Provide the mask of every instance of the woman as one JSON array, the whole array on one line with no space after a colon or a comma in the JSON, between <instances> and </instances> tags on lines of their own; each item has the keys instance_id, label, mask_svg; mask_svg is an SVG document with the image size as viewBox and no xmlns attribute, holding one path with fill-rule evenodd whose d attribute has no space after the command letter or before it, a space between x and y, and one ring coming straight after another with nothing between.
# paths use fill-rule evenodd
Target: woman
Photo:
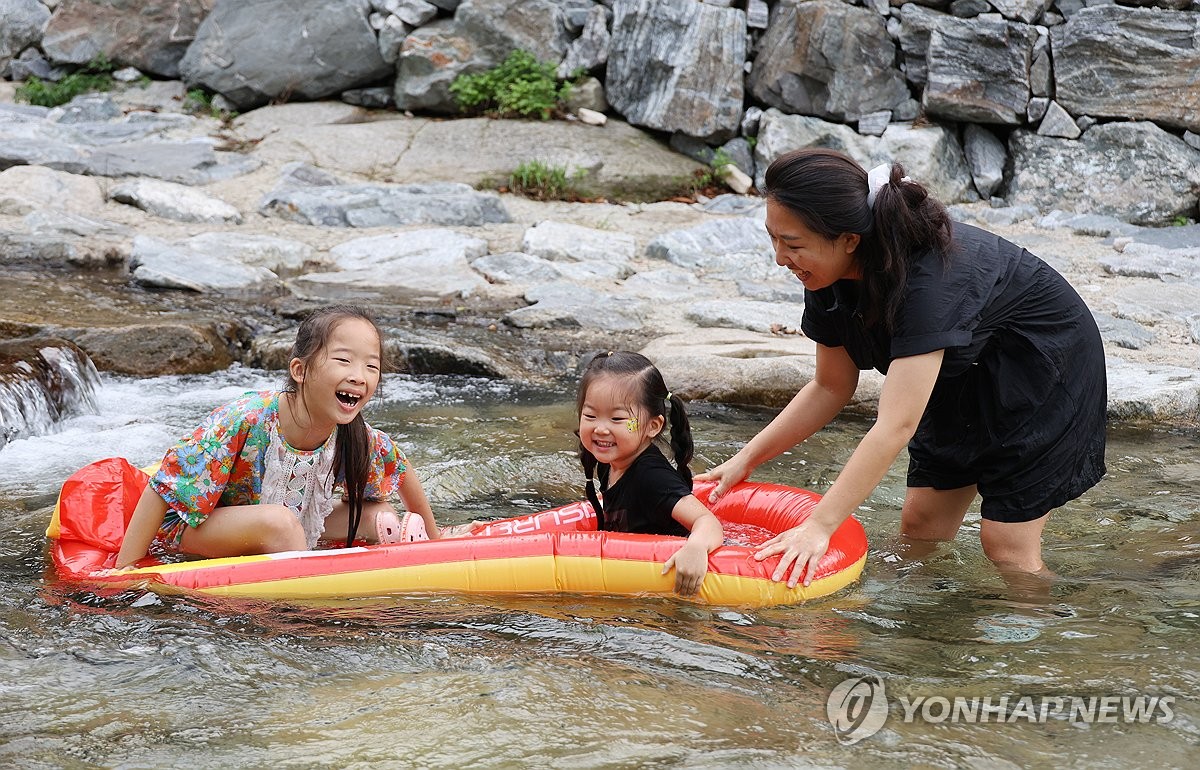
<instances>
[{"instance_id":1,"label":"woman","mask_svg":"<svg viewBox=\"0 0 1200 770\"><path fill-rule=\"evenodd\" d=\"M1047 514L1095 485L1104 474L1106 379L1102 342L1091 312L1063 277L1031 253L986 231L951 221L944 207L896 164L878 167L868 175L852 159L831 150L807 149L784 154L771 164L765 175L766 225L780 266L788 268L806 287L802 331L817 343L816 373L781 413L734 457L698 478L718 480L713 499L750 475L754 468L811 436L838 414L855 393L859 370L875 368L886 375L875 421L808 521L769 540L756 555L759 560L783 554L773 579L810 584L813 569L827 550L831 532L869 496L906 444L909 450L908 489L901 516L901 535L925 541L952 540L977 493L981 498L983 552L1003 571L1042 573L1041 536Z\"/></svg>"}]
</instances>

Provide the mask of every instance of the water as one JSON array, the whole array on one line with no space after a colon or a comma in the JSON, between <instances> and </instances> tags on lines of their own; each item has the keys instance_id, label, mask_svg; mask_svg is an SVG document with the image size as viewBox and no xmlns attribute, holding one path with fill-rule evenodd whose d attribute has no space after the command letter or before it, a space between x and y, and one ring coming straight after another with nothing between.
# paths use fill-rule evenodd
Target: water
<instances>
[{"instance_id":1,"label":"water","mask_svg":"<svg viewBox=\"0 0 1200 770\"><path fill-rule=\"evenodd\" d=\"M904 558L895 534L904 481L900 461L860 513L873 547L862 582L841 593L800 607L753 610L698 606L679 601L591 597L422 596L293 605L124 592L106 597L58 583L46 571L44 528L61 478L91 460L117 453L146 464L209 409L246 389L278 385L276 374L237 369L215 375L134 380L104 376L91 415L71 417L54 434L16 439L0 450L0 759L4 767L535 767L1064 767L1193 766L1200 737L1195 695L1200 689L1200 464L1196 431L1114 429L1110 442L1108 479L1087 495L1051 517L1045 559L1062 577L1046 594L1006 586L982 556L973 513L957 540L916 561ZM443 524L527 512L578 498L580 481L572 451L572 394L466 379L393 377L368 421L391 432L414 460ZM899 697L1169 695L1177 699L1170 723L955 724L905 720ZM864 674L883 677L892 710L882 731L852 746L839 745L826 714L826 698L835 684ZM757 479L825 489L866 424L846 419L755 475ZM726 458L772 416L767 411L694 404L699 469Z\"/></svg>"},{"instance_id":2,"label":"water","mask_svg":"<svg viewBox=\"0 0 1200 770\"><path fill-rule=\"evenodd\" d=\"M94 392L99 382L99 376L93 363L85 354L75 348L47 345L36 350L35 365L26 360L17 361L10 376L0 375L0 449L8 441L21 436L39 435L54 431L61 420L74 413L95 411Z\"/></svg>"}]
</instances>

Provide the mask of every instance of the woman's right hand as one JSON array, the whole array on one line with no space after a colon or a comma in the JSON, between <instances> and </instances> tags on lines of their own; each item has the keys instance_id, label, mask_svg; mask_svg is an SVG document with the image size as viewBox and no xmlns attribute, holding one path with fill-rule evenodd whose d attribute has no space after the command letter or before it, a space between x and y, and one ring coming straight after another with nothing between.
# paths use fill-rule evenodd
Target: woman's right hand
<instances>
[{"instance_id":1,"label":"woman's right hand","mask_svg":"<svg viewBox=\"0 0 1200 770\"><path fill-rule=\"evenodd\" d=\"M694 476L694 481L718 481L717 486L710 492L707 502L711 504L716 502L732 487L748 478L752 470L741 458L739 454L710 470Z\"/></svg>"},{"instance_id":2,"label":"woman's right hand","mask_svg":"<svg viewBox=\"0 0 1200 770\"><path fill-rule=\"evenodd\" d=\"M760 546L753 557L758 562L778 554L781 558L770 579L777 582L786 580L788 589L795 588L802 578L806 587L812 583L819 563L828 550L833 530L823 525L817 517L811 517L800 524L777 535Z\"/></svg>"}]
</instances>

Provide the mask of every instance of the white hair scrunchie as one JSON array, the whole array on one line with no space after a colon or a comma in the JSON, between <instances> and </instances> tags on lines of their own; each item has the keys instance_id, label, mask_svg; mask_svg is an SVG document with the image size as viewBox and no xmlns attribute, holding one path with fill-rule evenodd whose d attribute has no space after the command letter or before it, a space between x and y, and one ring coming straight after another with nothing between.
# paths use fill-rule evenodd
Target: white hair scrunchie
<instances>
[{"instance_id":1,"label":"white hair scrunchie","mask_svg":"<svg viewBox=\"0 0 1200 770\"><path fill-rule=\"evenodd\" d=\"M888 162L879 165L871 169L868 173L868 190L867 203L868 207L873 208L878 191L889 182L892 164ZM900 182L905 183L912 181L910 177L905 176L900 179Z\"/></svg>"}]
</instances>

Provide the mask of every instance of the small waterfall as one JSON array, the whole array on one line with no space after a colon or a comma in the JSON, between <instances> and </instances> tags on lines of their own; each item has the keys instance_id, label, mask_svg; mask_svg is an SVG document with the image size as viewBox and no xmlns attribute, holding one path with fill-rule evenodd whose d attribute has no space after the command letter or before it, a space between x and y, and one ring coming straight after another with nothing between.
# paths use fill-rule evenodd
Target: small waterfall
<instances>
[{"instance_id":1,"label":"small waterfall","mask_svg":"<svg viewBox=\"0 0 1200 770\"><path fill-rule=\"evenodd\" d=\"M61 420L75 414L96 412L95 392L99 384L99 376L94 365L84 352L71 343L60 340L26 340L0 342L0 447L17 438L52 433Z\"/></svg>"}]
</instances>

